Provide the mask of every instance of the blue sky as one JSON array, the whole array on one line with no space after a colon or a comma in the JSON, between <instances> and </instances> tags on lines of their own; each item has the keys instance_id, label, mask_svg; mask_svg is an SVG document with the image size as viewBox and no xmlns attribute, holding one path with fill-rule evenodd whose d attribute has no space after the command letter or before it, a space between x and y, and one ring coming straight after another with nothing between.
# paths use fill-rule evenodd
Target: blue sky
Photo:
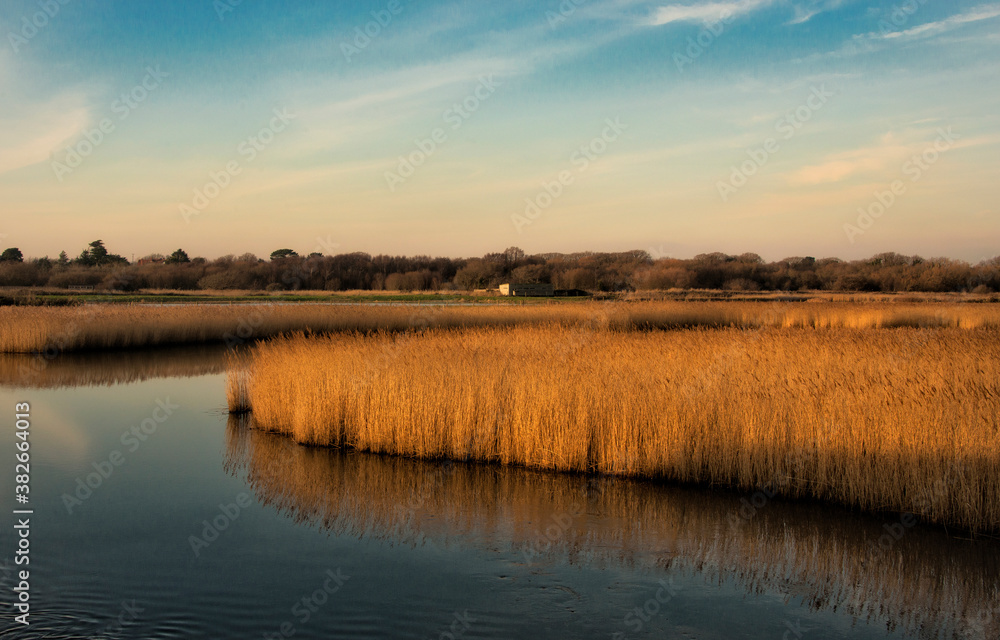
<instances>
[{"instance_id":1,"label":"blue sky","mask_svg":"<svg viewBox=\"0 0 1000 640\"><path fill-rule=\"evenodd\" d=\"M126 256L183 249L207 257L250 251L265 256L275 249L472 256L517 245L529 252L644 249L682 258L707 251L757 252L772 260L792 255L865 257L884 250L978 261L1000 253L1000 220L993 191L1000 158L1000 2L907 2L740 0L667 2L580 0L493 3L409 1L346 2L9 0L0 6L0 127L0 246L18 246L28 255L74 254L96 237Z\"/></svg>"}]
</instances>

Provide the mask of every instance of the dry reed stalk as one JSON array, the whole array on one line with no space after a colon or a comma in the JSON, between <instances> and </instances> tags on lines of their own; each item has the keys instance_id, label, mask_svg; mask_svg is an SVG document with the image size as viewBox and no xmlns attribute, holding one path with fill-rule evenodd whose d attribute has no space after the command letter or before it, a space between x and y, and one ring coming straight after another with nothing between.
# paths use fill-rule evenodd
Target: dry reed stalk
<instances>
[{"instance_id":1,"label":"dry reed stalk","mask_svg":"<svg viewBox=\"0 0 1000 640\"><path fill-rule=\"evenodd\" d=\"M574 326L631 329L663 329L689 327L764 328L768 327L857 328L919 327L1000 328L1000 305L941 303L892 303L688 302L669 301L663 302L582 302L522 306L502 305L465 306L376 304L196 305L161 306L135 305L93 305L52 308L24 307L0 307L0 352L57 354L64 351L132 348L173 344L220 342L240 344L289 332L396 331L432 327L440 328L560 323Z\"/></svg>"},{"instance_id":2,"label":"dry reed stalk","mask_svg":"<svg viewBox=\"0 0 1000 640\"><path fill-rule=\"evenodd\" d=\"M226 366L227 370L226 387L227 405L230 413L238 415L250 412L249 390L250 380L248 366L249 356L244 352L229 352L226 357Z\"/></svg>"},{"instance_id":3,"label":"dry reed stalk","mask_svg":"<svg viewBox=\"0 0 1000 640\"><path fill-rule=\"evenodd\" d=\"M294 336L256 345L248 362L249 402L257 428L290 434L299 442L407 456L497 462L551 470L609 473L756 489L766 486L785 496L818 498L870 510L910 511L928 520L980 531L1000 529L1000 342L993 331L830 329L701 330L666 332L588 331L557 325L541 327L483 328L389 335L338 334L324 337Z\"/></svg>"}]
</instances>

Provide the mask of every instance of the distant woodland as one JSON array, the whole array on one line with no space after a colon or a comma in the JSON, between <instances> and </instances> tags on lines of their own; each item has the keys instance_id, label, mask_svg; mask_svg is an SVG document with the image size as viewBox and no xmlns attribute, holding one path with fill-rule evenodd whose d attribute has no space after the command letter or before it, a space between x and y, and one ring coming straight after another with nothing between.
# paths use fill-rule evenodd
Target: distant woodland
<instances>
[{"instance_id":1,"label":"distant woodland","mask_svg":"<svg viewBox=\"0 0 1000 640\"><path fill-rule=\"evenodd\" d=\"M865 260L845 261L834 258L792 257L769 263L756 254L729 255L722 253L702 254L689 259L655 257L642 250L613 253L529 254L515 247L476 258L373 255L365 253L300 255L292 249L278 249L265 259L249 254L208 259L190 256L181 248L168 255L150 255L132 262L110 251L97 239L73 259L63 252L56 258L25 258L16 247L0 252L0 286L65 288L92 287L96 290L134 291L144 289L205 290L317 290L464 291L493 288L504 282L553 284L557 289L580 289L595 292L677 289L699 289L745 291L783 291L816 290L882 292L1000 292L1000 256L973 265L959 260L882 253Z\"/></svg>"}]
</instances>

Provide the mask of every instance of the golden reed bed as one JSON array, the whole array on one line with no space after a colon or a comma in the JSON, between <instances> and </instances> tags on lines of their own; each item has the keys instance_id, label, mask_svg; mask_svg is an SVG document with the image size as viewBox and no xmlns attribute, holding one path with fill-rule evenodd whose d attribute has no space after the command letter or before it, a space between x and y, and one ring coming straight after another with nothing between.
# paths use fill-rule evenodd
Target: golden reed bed
<instances>
[{"instance_id":1,"label":"golden reed bed","mask_svg":"<svg viewBox=\"0 0 1000 640\"><path fill-rule=\"evenodd\" d=\"M250 484L259 500L298 522L314 525L338 535L367 536L402 544L469 544L503 553L513 551L517 561L542 564L558 560L585 565L633 566L700 575L709 582L731 580L753 593L766 592L806 602L812 609L845 611L856 617L925 638L1000 638L1000 554L994 541L964 542L929 529L902 529L898 515L882 518L851 517L823 505L767 501L761 507L756 495L693 491L613 478L544 473L480 465L444 464L299 446L286 437L245 428L245 420L231 416L227 430L226 470ZM905 531L898 540L886 530Z\"/></svg>"},{"instance_id":2,"label":"golden reed bed","mask_svg":"<svg viewBox=\"0 0 1000 640\"><path fill-rule=\"evenodd\" d=\"M293 336L257 344L229 376L229 408L235 412L251 410L257 428L289 434L298 442L407 456L493 462L560 471L595 472L714 485L831 501L871 511L912 512L927 521L959 526L970 531L1000 531L1000 341L995 331L949 329L795 329L652 331L617 331L551 326L426 331L408 334Z\"/></svg>"},{"instance_id":3,"label":"golden reed bed","mask_svg":"<svg viewBox=\"0 0 1000 640\"><path fill-rule=\"evenodd\" d=\"M401 331L411 329L517 325L551 323L597 328L758 327L848 327L853 328L922 327L1000 328L1000 305L945 303L755 302L576 302L551 304L463 306L453 305L348 304L147 305L85 305L77 307L0 307L0 353L42 353L51 357L65 351L133 348L174 344L222 342L233 345L294 331L332 332L345 331Z\"/></svg>"}]
</instances>

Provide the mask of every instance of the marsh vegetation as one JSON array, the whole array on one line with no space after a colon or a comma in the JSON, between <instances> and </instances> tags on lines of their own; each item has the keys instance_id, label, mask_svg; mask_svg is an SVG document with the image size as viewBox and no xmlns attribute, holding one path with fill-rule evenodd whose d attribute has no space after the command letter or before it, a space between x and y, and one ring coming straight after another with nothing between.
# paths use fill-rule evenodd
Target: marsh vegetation
<instances>
[{"instance_id":1,"label":"marsh vegetation","mask_svg":"<svg viewBox=\"0 0 1000 640\"><path fill-rule=\"evenodd\" d=\"M124 349L170 345L221 342L231 346L296 331L319 333L354 331L367 332L401 332L434 328L444 328L557 324L574 327L643 330L704 327L763 328L884 328L907 327L936 328L1000 328L1000 305L939 302L831 302L819 299L815 302L759 301L600 301L522 305L314 304L182 305L167 306L99 304L64 307L0 307L0 353L56 353L80 350Z\"/></svg>"},{"instance_id":2,"label":"marsh vegetation","mask_svg":"<svg viewBox=\"0 0 1000 640\"><path fill-rule=\"evenodd\" d=\"M785 316L773 322L790 328L640 331L560 325L448 329L406 334L343 333L320 337L300 334L257 344L229 373L229 407L232 412L250 411L256 428L287 434L301 443L432 459L468 460L558 471L599 473L768 491L776 495L826 500L869 511L911 512L924 520L982 532L1000 530L1000 434L1000 345L993 331L946 328L870 329L890 320L874 311L855 315ZM644 327L641 315L631 314L628 322ZM817 325L820 318L829 328L801 328L800 324Z\"/></svg>"}]
</instances>

